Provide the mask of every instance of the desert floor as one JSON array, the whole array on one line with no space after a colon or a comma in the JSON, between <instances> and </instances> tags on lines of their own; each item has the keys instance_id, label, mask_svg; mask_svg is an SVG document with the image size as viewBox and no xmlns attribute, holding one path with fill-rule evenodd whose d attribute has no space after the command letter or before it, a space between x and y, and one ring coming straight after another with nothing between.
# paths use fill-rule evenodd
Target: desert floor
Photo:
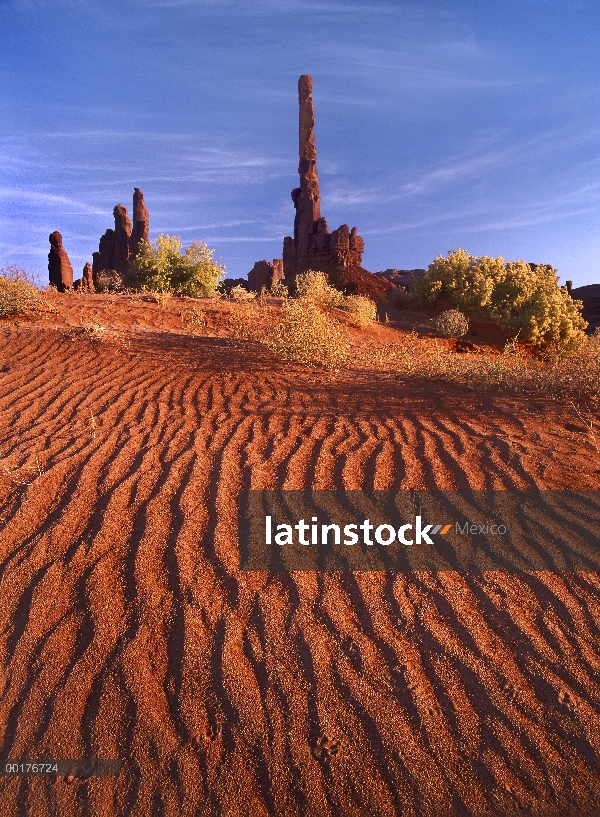
<instances>
[{"instance_id":1,"label":"desert floor","mask_svg":"<svg viewBox=\"0 0 600 817\"><path fill-rule=\"evenodd\" d=\"M241 488L512 488L600 488L600 457L593 432L567 401L483 391L365 372L328 373L278 361L268 353L230 338L220 322L218 302L208 309L208 327L196 336L183 327L176 299L166 307L121 296L56 296L59 315L0 324L0 758L120 758L121 776L89 779L5 778L0 780L1 815L149 815L419 816L524 814L533 817L600 815L600 577L597 573L279 574L239 572L237 545L237 497Z\"/></svg>"}]
</instances>

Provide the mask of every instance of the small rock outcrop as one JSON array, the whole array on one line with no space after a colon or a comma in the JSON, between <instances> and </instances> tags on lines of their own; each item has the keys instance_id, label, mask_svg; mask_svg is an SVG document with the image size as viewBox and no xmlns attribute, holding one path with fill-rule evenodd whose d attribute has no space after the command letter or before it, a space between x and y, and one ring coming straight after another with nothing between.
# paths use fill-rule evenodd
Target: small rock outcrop
<instances>
[{"instance_id":1,"label":"small rock outcrop","mask_svg":"<svg viewBox=\"0 0 600 817\"><path fill-rule=\"evenodd\" d=\"M82 289L92 291L94 290L93 275L92 265L87 261L84 267L82 275L81 284Z\"/></svg>"},{"instance_id":2,"label":"small rock outcrop","mask_svg":"<svg viewBox=\"0 0 600 817\"><path fill-rule=\"evenodd\" d=\"M253 269L248 274L248 287L251 291L260 292L264 286L269 291L273 284L280 282L284 278L283 259L274 259L272 264L265 260L255 262Z\"/></svg>"},{"instance_id":3,"label":"small rock outcrop","mask_svg":"<svg viewBox=\"0 0 600 817\"><path fill-rule=\"evenodd\" d=\"M135 258L138 248L139 242L142 240L148 243L149 239L149 213L144 201L143 193L136 187L134 190L133 200L132 223L132 229L130 241L130 254L131 258Z\"/></svg>"},{"instance_id":4,"label":"small rock outcrop","mask_svg":"<svg viewBox=\"0 0 600 817\"><path fill-rule=\"evenodd\" d=\"M58 291L62 292L73 287L73 269L66 251L62 245L62 236L60 232L55 231L49 235L49 240L51 247L48 257L48 261L49 281L50 285L55 286Z\"/></svg>"}]
</instances>

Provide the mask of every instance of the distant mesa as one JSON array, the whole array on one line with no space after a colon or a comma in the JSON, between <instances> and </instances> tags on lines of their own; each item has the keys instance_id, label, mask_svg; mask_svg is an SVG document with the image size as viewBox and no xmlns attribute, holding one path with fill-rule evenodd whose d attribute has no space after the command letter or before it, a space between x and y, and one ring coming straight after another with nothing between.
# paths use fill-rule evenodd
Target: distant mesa
<instances>
[{"instance_id":1,"label":"distant mesa","mask_svg":"<svg viewBox=\"0 0 600 817\"><path fill-rule=\"evenodd\" d=\"M49 235L49 240L51 247L48 257L48 261L49 281L50 285L55 286L58 291L62 292L73 287L73 269L66 251L62 245L62 236L60 232L55 231Z\"/></svg>"},{"instance_id":2,"label":"distant mesa","mask_svg":"<svg viewBox=\"0 0 600 817\"><path fill-rule=\"evenodd\" d=\"M389 281L396 286L400 286L409 291L411 291L416 280L425 276L428 273L426 269L417 268L410 270L389 269L374 273L376 275Z\"/></svg>"},{"instance_id":3,"label":"distant mesa","mask_svg":"<svg viewBox=\"0 0 600 817\"><path fill-rule=\"evenodd\" d=\"M361 294L383 299L392 287L390 282L367 271L361 267L364 243L354 226L351 230L346 223L330 233L326 220L320 213L320 191L316 165L315 120L312 96L312 77L303 74L299 80L299 164L300 186L294 189L291 194L296 213L294 221L294 235L283 238L283 259L274 259L272 263L265 261L257 262L248 277L248 288L256 290L281 280L293 285L298 274L311 269L327 273L332 284L350 294Z\"/></svg>"},{"instance_id":4,"label":"distant mesa","mask_svg":"<svg viewBox=\"0 0 600 817\"><path fill-rule=\"evenodd\" d=\"M584 319L588 322L588 326L586 330L586 334L593 334L596 328L600 327L600 284L592 284L579 287L574 289L572 287L570 293L572 298L583 302L582 314Z\"/></svg>"}]
</instances>

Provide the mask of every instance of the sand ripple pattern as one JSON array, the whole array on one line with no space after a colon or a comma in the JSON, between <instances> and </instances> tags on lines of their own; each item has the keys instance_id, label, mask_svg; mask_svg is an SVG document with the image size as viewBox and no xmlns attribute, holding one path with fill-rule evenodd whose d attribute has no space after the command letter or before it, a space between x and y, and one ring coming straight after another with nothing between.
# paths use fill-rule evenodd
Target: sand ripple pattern
<instances>
[{"instance_id":1,"label":"sand ripple pattern","mask_svg":"<svg viewBox=\"0 0 600 817\"><path fill-rule=\"evenodd\" d=\"M122 759L121 777L72 782L39 778L0 780L3 815L204 815L282 815L314 817L373 815L594 815L600 811L600 578L596 573L558 574L276 574L238 572L236 497L242 487L335 489L597 487L593 447L565 435L559 408L501 397L488 398L433 386L321 375L298 368L275 367L269 357L240 351L224 340L151 334L133 339L128 348L55 331L4 327L0 335L0 521L0 757L102 757Z\"/></svg>"}]
</instances>

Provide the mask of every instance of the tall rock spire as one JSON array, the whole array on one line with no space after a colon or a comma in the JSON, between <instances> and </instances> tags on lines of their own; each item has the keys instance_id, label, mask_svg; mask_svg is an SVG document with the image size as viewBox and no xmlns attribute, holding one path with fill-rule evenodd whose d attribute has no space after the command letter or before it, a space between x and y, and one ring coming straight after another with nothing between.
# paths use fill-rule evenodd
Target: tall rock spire
<instances>
[{"instance_id":1,"label":"tall rock spire","mask_svg":"<svg viewBox=\"0 0 600 817\"><path fill-rule=\"evenodd\" d=\"M300 187L291 192L296 210L294 229L294 238L298 245L299 254L303 254L308 250L309 237L314 231L314 224L320 217L320 200L319 183L316 166L316 151L314 130L315 122L314 109L312 97L312 77L303 74L298 81L299 99L299 163Z\"/></svg>"},{"instance_id":2,"label":"tall rock spire","mask_svg":"<svg viewBox=\"0 0 600 817\"><path fill-rule=\"evenodd\" d=\"M130 239L130 254L131 258L135 258L140 240L149 241L149 214L144 201L143 194L138 187L134 188L133 203L133 218L132 231Z\"/></svg>"},{"instance_id":3,"label":"tall rock spire","mask_svg":"<svg viewBox=\"0 0 600 817\"><path fill-rule=\"evenodd\" d=\"M351 231L346 224L331 233L320 211L320 198L319 183L316 166L315 119L312 95L312 77L303 74L299 80L299 165L300 187L294 189L291 194L296 209L293 239L290 235L284 239L283 254L284 271L286 279L294 280L298 273L310 269L319 270L333 274L346 270L360 267L364 245L355 228Z\"/></svg>"}]
</instances>

